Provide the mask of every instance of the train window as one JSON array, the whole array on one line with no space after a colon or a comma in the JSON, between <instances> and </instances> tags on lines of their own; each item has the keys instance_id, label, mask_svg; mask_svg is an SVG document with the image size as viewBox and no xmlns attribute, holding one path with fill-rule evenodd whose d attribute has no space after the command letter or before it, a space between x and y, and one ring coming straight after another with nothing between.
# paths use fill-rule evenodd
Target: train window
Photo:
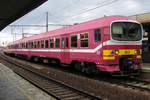
<instances>
[{"instance_id":1,"label":"train window","mask_svg":"<svg viewBox=\"0 0 150 100\"><path fill-rule=\"evenodd\" d=\"M23 43L24 47L25 49L26 47L26 43Z\"/></svg>"},{"instance_id":2,"label":"train window","mask_svg":"<svg viewBox=\"0 0 150 100\"><path fill-rule=\"evenodd\" d=\"M20 48L22 48L22 43L20 43ZM13 49L13 44L12 47Z\"/></svg>"},{"instance_id":3,"label":"train window","mask_svg":"<svg viewBox=\"0 0 150 100\"><path fill-rule=\"evenodd\" d=\"M54 39L50 39L50 48L53 48L54 46Z\"/></svg>"},{"instance_id":4,"label":"train window","mask_svg":"<svg viewBox=\"0 0 150 100\"><path fill-rule=\"evenodd\" d=\"M32 42L32 48L34 48L34 42Z\"/></svg>"},{"instance_id":5,"label":"train window","mask_svg":"<svg viewBox=\"0 0 150 100\"><path fill-rule=\"evenodd\" d=\"M31 44L31 48L33 48L34 43L32 41Z\"/></svg>"},{"instance_id":6,"label":"train window","mask_svg":"<svg viewBox=\"0 0 150 100\"><path fill-rule=\"evenodd\" d=\"M35 42L33 42L33 48L35 48Z\"/></svg>"},{"instance_id":7,"label":"train window","mask_svg":"<svg viewBox=\"0 0 150 100\"><path fill-rule=\"evenodd\" d=\"M20 48L22 48L22 44L20 42Z\"/></svg>"},{"instance_id":8,"label":"train window","mask_svg":"<svg viewBox=\"0 0 150 100\"><path fill-rule=\"evenodd\" d=\"M14 49L16 49L16 44L14 44Z\"/></svg>"},{"instance_id":9,"label":"train window","mask_svg":"<svg viewBox=\"0 0 150 100\"><path fill-rule=\"evenodd\" d=\"M31 43L31 48L34 48L34 42Z\"/></svg>"},{"instance_id":10,"label":"train window","mask_svg":"<svg viewBox=\"0 0 150 100\"><path fill-rule=\"evenodd\" d=\"M29 42L29 48L33 48L31 46L31 42Z\"/></svg>"},{"instance_id":11,"label":"train window","mask_svg":"<svg viewBox=\"0 0 150 100\"><path fill-rule=\"evenodd\" d=\"M64 38L61 39L62 41L61 40L62 46L63 49L65 46L65 39Z\"/></svg>"},{"instance_id":12,"label":"train window","mask_svg":"<svg viewBox=\"0 0 150 100\"><path fill-rule=\"evenodd\" d=\"M83 33L85 34L80 34L80 46L83 47L88 47L88 33Z\"/></svg>"},{"instance_id":13,"label":"train window","mask_svg":"<svg viewBox=\"0 0 150 100\"><path fill-rule=\"evenodd\" d=\"M58 38L56 38L55 45L56 48L59 48L60 46L60 39Z\"/></svg>"},{"instance_id":14,"label":"train window","mask_svg":"<svg viewBox=\"0 0 150 100\"><path fill-rule=\"evenodd\" d=\"M44 40L41 40L41 48L44 48Z\"/></svg>"},{"instance_id":15,"label":"train window","mask_svg":"<svg viewBox=\"0 0 150 100\"><path fill-rule=\"evenodd\" d=\"M29 42L29 48L32 48L32 45L31 44L33 43Z\"/></svg>"},{"instance_id":16,"label":"train window","mask_svg":"<svg viewBox=\"0 0 150 100\"><path fill-rule=\"evenodd\" d=\"M24 48L24 43L22 43L22 48Z\"/></svg>"},{"instance_id":17,"label":"train window","mask_svg":"<svg viewBox=\"0 0 150 100\"><path fill-rule=\"evenodd\" d=\"M26 48L28 49L28 41L26 44ZM18 44L18 46L19 46L19 45Z\"/></svg>"},{"instance_id":18,"label":"train window","mask_svg":"<svg viewBox=\"0 0 150 100\"><path fill-rule=\"evenodd\" d=\"M71 36L71 47L77 47L77 35L73 35L75 36Z\"/></svg>"},{"instance_id":19,"label":"train window","mask_svg":"<svg viewBox=\"0 0 150 100\"><path fill-rule=\"evenodd\" d=\"M23 49L25 47L25 43L23 43Z\"/></svg>"},{"instance_id":20,"label":"train window","mask_svg":"<svg viewBox=\"0 0 150 100\"><path fill-rule=\"evenodd\" d=\"M48 40L45 40L45 48L48 48L49 42L48 44Z\"/></svg>"},{"instance_id":21,"label":"train window","mask_svg":"<svg viewBox=\"0 0 150 100\"><path fill-rule=\"evenodd\" d=\"M36 49L37 47L37 41L33 42L35 43L34 46Z\"/></svg>"},{"instance_id":22,"label":"train window","mask_svg":"<svg viewBox=\"0 0 150 100\"><path fill-rule=\"evenodd\" d=\"M33 48L35 48L35 42L33 42Z\"/></svg>"},{"instance_id":23,"label":"train window","mask_svg":"<svg viewBox=\"0 0 150 100\"><path fill-rule=\"evenodd\" d=\"M30 50L31 47L30 42L28 42L28 47Z\"/></svg>"},{"instance_id":24,"label":"train window","mask_svg":"<svg viewBox=\"0 0 150 100\"><path fill-rule=\"evenodd\" d=\"M68 37L64 38L62 38L62 43L61 41L62 45L62 48L68 48Z\"/></svg>"},{"instance_id":25,"label":"train window","mask_svg":"<svg viewBox=\"0 0 150 100\"><path fill-rule=\"evenodd\" d=\"M28 46L29 50L31 47L31 43L29 41Z\"/></svg>"},{"instance_id":26,"label":"train window","mask_svg":"<svg viewBox=\"0 0 150 100\"><path fill-rule=\"evenodd\" d=\"M26 48L26 43L24 43L24 48Z\"/></svg>"},{"instance_id":27,"label":"train window","mask_svg":"<svg viewBox=\"0 0 150 100\"><path fill-rule=\"evenodd\" d=\"M23 49L23 43L21 44L22 46ZM13 46L14 46L14 45L13 44Z\"/></svg>"},{"instance_id":28,"label":"train window","mask_svg":"<svg viewBox=\"0 0 150 100\"><path fill-rule=\"evenodd\" d=\"M27 41L26 44L25 48L27 49L28 47Z\"/></svg>"},{"instance_id":29,"label":"train window","mask_svg":"<svg viewBox=\"0 0 150 100\"><path fill-rule=\"evenodd\" d=\"M16 48L18 49L18 44L16 45L17 47Z\"/></svg>"},{"instance_id":30,"label":"train window","mask_svg":"<svg viewBox=\"0 0 150 100\"><path fill-rule=\"evenodd\" d=\"M27 50L27 41L26 43L26 47L25 47ZM17 47L18 47L18 46L17 45Z\"/></svg>"},{"instance_id":31,"label":"train window","mask_svg":"<svg viewBox=\"0 0 150 100\"><path fill-rule=\"evenodd\" d=\"M34 44L34 48L37 48L37 42L35 40Z\"/></svg>"},{"instance_id":32,"label":"train window","mask_svg":"<svg viewBox=\"0 0 150 100\"><path fill-rule=\"evenodd\" d=\"M29 42L29 50L31 47L31 42Z\"/></svg>"},{"instance_id":33,"label":"train window","mask_svg":"<svg viewBox=\"0 0 150 100\"><path fill-rule=\"evenodd\" d=\"M65 43L65 47L68 48L68 37L66 37Z\"/></svg>"},{"instance_id":34,"label":"train window","mask_svg":"<svg viewBox=\"0 0 150 100\"><path fill-rule=\"evenodd\" d=\"M37 44L37 48L40 48L40 41L38 41Z\"/></svg>"},{"instance_id":35,"label":"train window","mask_svg":"<svg viewBox=\"0 0 150 100\"><path fill-rule=\"evenodd\" d=\"M95 29L94 32L94 38L95 42L97 42L101 40L101 30L99 29Z\"/></svg>"}]
</instances>

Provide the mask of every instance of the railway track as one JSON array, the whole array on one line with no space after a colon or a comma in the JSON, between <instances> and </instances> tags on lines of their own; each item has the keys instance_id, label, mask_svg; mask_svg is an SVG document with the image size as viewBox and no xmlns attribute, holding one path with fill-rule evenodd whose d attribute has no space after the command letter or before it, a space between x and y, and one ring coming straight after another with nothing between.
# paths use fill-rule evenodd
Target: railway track
<instances>
[{"instance_id":1,"label":"railway track","mask_svg":"<svg viewBox=\"0 0 150 100\"><path fill-rule=\"evenodd\" d=\"M82 74L77 74L77 72L76 72L72 74L75 74L75 76L80 77L84 77L88 79L90 79L94 81L95 80L97 80L101 82L104 82L104 84L106 83L110 83L110 84L115 86L115 88L119 87L120 86L126 88L130 90L131 88L134 92L134 90L142 91L140 92L144 91L148 92L150 91L149 86L149 84L150 82L148 81L141 80L133 78L131 79L119 79L108 77L90 77L85 75L85 76ZM97 99L105 98L105 95L104 98L102 93L102 97L100 93L99 95L100 92L97 92L100 90L96 90L97 89L99 88L95 87L97 88L93 87L93 86L97 85L95 86L100 86L97 84L93 84L95 85L91 84L91 89L94 88L92 89L96 88L95 89L95 90L87 90L86 93L84 90L83 95L84 93L87 94L84 96L82 96L82 91L81 89L81 93L80 90L81 88L78 90L77 89L78 93L74 96L72 96L74 94L70 94L73 92L68 93L70 92L64 92L65 95L67 95L67 93L71 95L71 97L73 97L75 99L74 97L80 98L83 99L89 99L89 98L93 100L94 99L92 98ZM60 88L62 89L55 88L59 90L55 90L59 93L60 91L60 94L63 94L63 90L65 89ZM63 70L63 68L55 68L58 70L62 70L66 73L73 73L65 70L67 69ZM47 92L48 90L44 88L45 89L43 89L43 85L39 85L42 87L39 87L46 91ZM6 56L5 60L9 60L8 59L8 58L12 59L12 58L8 57L7 59L7 56ZM90 96L87 95L89 93L87 92L92 91L90 94L89 92ZM34 82L32 82L33 78L32 80L28 80L35 84L36 85ZM27 75L25 74L27 73L23 74L23 77ZM45 86L49 86L52 84L49 84ZM56 69L54 68L47 68L50 69ZM50 94L53 95L54 95L55 98L55 91L54 94ZM106 94L107 95L106 98L108 96L107 91ZM86 90L84 87L85 86L81 87L83 88ZM93 95L91 95L91 93L95 94ZM52 75L55 76L55 73ZM40 65L41 67L44 65ZM44 69L46 68L48 67L44 67ZM39 80L37 83L40 82ZM5 55L2 56L5 57ZM9 61L13 62L11 60ZM66 85L65 81L63 84L65 83ZM82 83L83 82L79 83L82 84ZM139 95L138 99L140 97ZM60 96L59 100L61 98ZM34 66L36 65L35 63ZM45 82L48 83L50 82ZM110 90L105 90L108 91ZM62 85L61 87L63 87ZM82 86L78 86L80 87ZM105 92L104 90L103 92ZM113 90L112 92L114 92ZM124 91L123 93L125 93ZM109 94L111 94L110 92ZM96 94L96 98L95 96ZM139 100L141 100L140 98ZM30 63L29 64L30 66ZM87 83L88 85L88 82ZM38 87L38 84L37 85ZM113 96L113 93L112 94ZM132 97L132 94L131 95ZM56 97L57 99L57 96Z\"/></svg>"},{"instance_id":2,"label":"railway track","mask_svg":"<svg viewBox=\"0 0 150 100\"><path fill-rule=\"evenodd\" d=\"M150 80L147 80L141 79L137 77L118 77L120 78L116 77L111 77L105 76L107 77L104 77L100 79L97 77L93 79L97 80L107 82L111 84L113 84L117 86L122 86L126 88L136 89L137 90L150 92Z\"/></svg>"},{"instance_id":3,"label":"railway track","mask_svg":"<svg viewBox=\"0 0 150 100\"><path fill-rule=\"evenodd\" d=\"M150 81L142 80L143 79L132 78L127 79L129 80L124 80L119 83L122 84L126 86L130 87L134 89L138 89L144 91L149 91L150 93Z\"/></svg>"},{"instance_id":4,"label":"railway track","mask_svg":"<svg viewBox=\"0 0 150 100\"><path fill-rule=\"evenodd\" d=\"M4 56L0 55L0 58L4 64L11 65L7 67L12 67L10 68L14 70L13 71L30 82L43 90L54 97L55 98L61 100L59 99L64 100L100 100L101 98L95 96L82 91L74 88L63 83L52 79L46 78L43 74L36 72L32 71L34 70L28 69L23 67L23 65L19 65L13 62L9 59Z\"/></svg>"},{"instance_id":5,"label":"railway track","mask_svg":"<svg viewBox=\"0 0 150 100\"><path fill-rule=\"evenodd\" d=\"M108 80L104 79L100 80L103 81L108 82L117 86L122 86L126 88L129 88L141 91L145 91L150 92L150 81L143 80L135 78L130 78L126 79L108 79L110 80L106 79Z\"/></svg>"}]
</instances>

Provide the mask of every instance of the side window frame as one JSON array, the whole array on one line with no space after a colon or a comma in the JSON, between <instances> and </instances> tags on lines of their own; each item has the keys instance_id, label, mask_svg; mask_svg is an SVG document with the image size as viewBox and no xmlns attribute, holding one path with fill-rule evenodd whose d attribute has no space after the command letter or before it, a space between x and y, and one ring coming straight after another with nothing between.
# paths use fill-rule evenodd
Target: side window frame
<instances>
[{"instance_id":1,"label":"side window frame","mask_svg":"<svg viewBox=\"0 0 150 100\"><path fill-rule=\"evenodd\" d=\"M50 41L49 44L49 48L54 48L54 38L50 38L49 41Z\"/></svg>"},{"instance_id":2,"label":"side window frame","mask_svg":"<svg viewBox=\"0 0 150 100\"><path fill-rule=\"evenodd\" d=\"M83 32L85 33L81 33L80 36L80 47L83 48L88 48L89 46L89 33L87 32ZM87 41L87 46L84 46L83 43L86 43ZM87 34L87 35L86 36L86 34Z\"/></svg>"},{"instance_id":3,"label":"side window frame","mask_svg":"<svg viewBox=\"0 0 150 100\"><path fill-rule=\"evenodd\" d=\"M55 41L55 48L60 48L60 38L56 38ZM58 42L58 43L57 44L57 42Z\"/></svg>"},{"instance_id":4,"label":"side window frame","mask_svg":"<svg viewBox=\"0 0 150 100\"><path fill-rule=\"evenodd\" d=\"M94 29L94 42L100 42L101 40L101 35L102 31L101 28L96 28L98 29Z\"/></svg>"},{"instance_id":5,"label":"side window frame","mask_svg":"<svg viewBox=\"0 0 150 100\"><path fill-rule=\"evenodd\" d=\"M45 42L45 48L49 48L49 40L47 39L43 42Z\"/></svg>"},{"instance_id":6,"label":"side window frame","mask_svg":"<svg viewBox=\"0 0 150 100\"><path fill-rule=\"evenodd\" d=\"M65 48L69 48L69 38L67 37L65 37Z\"/></svg>"},{"instance_id":7,"label":"side window frame","mask_svg":"<svg viewBox=\"0 0 150 100\"><path fill-rule=\"evenodd\" d=\"M69 45L68 37L62 37L61 40L61 44L62 48L68 48L69 47L68 43Z\"/></svg>"},{"instance_id":8,"label":"side window frame","mask_svg":"<svg viewBox=\"0 0 150 100\"><path fill-rule=\"evenodd\" d=\"M44 48L44 40L41 40L41 48Z\"/></svg>"},{"instance_id":9,"label":"side window frame","mask_svg":"<svg viewBox=\"0 0 150 100\"><path fill-rule=\"evenodd\" d=\"M71 35L70 42L71 40L70 44L71 46L69 47L74 48L78 48L78 35ZM73 37L76 37L75 41L73 41Z\"/></svg>"}]
</instances>

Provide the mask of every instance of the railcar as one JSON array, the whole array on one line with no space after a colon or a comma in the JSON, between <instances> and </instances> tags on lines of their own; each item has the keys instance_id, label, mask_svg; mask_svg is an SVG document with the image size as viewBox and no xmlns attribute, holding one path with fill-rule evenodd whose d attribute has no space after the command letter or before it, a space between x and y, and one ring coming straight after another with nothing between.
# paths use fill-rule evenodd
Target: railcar
<instances>
[{"instance_id":1,"label":"railcar","mask_svg":"<svg viewBox=\"0 0 150 100\"><path fill-rule=\"evenodd\" d=\"M142 52L141 47L142 49L142 35L143 29L140 23L134 21L129 18L125 16L105 16L105 17L77 24L50 31L46 33L42 33L38 35L33 36L21 39L9 44L5 50L5 53L16 56L26 57L27 59L31 59L35 61L44 61L60 63L65 64L70 64L74 66L78 70L88 73L93 73L97 70L114 74L119 75L132 75L137 74L140 72L142 65L142 58L141 56Z\"/></svg>"}]
</instances>

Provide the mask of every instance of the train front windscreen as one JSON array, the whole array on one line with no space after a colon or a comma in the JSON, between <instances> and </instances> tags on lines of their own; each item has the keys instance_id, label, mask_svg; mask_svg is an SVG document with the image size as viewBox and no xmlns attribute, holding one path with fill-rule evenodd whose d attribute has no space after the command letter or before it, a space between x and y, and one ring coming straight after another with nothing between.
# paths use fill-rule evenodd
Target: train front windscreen
<instances>
[{"instance_id":1,"label":"train front windscreen","mask_svg":"<svg viewBox=\"0 0 150 100\"><path fill-rule=\"evenodd\" d=\"M113 24L112 22L111 31L111 35L113 40L124 41L140 41L142 38L142 28L140 24L133 22L114 22Z\"/></svg>"}]
</instances>

